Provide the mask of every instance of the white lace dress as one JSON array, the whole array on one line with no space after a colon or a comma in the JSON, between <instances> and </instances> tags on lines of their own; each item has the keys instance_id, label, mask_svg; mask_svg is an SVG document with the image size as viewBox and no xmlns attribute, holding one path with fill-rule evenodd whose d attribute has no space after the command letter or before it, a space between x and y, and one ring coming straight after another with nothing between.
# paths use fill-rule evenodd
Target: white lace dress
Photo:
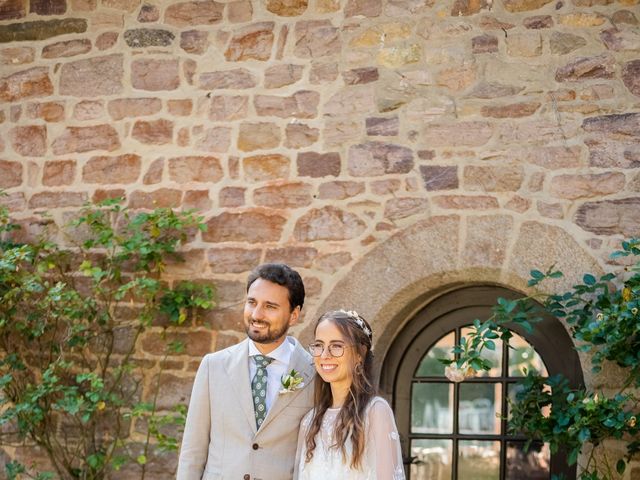
<instances>
[{"instance_id":1,"label":"white lace dress","mask_svg":"<svg viewBox=\"0 0 640 480\"><path fill-rule=\"evenodd\" d=\"M347 464L343 460L341 450L337 448L330 448L334 441L334 427L340 408L328 409L324 416L321 429L316 438L317 443L312 460L308 463L305 462L306 448L305 436L310 426L314 410L307 413L301 422L294 474L294 480L405 480L399 438L392 410L386 401L376 396L367 407L365 425L366 431L364 456L360 470L350 468L351 444L347 441Z\"/></svg>"}]
</instances>

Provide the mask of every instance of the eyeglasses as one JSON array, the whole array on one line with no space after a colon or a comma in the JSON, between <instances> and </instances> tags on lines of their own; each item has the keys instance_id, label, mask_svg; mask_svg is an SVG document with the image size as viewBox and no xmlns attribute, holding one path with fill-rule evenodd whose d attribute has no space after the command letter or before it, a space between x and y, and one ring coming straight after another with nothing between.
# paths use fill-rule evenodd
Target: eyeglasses
<instances>
[{"instance_id":1,"label":"eyeglasses","mask_svg":"<svg viewBox=\"0 0 640 480\"><path fill-rule=\"evenodd\" d=\"M348 345L333 343L325 347L323 343L313 343L308 346L309 353L314 357L320 357L323 353L326 348L332 357L342 357L344 354L345 348L351 346Z\"/></svg>"}]
</instances>

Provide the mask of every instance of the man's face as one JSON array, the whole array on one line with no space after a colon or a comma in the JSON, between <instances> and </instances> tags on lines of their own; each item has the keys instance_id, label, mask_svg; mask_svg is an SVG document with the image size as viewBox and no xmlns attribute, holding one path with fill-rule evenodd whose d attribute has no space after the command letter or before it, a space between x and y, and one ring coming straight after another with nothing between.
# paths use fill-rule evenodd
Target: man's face
<instances>
[{"instance_id":1,"label":"man's face","mask_svg":"<svg viewBox=\"0 0 640 480\"><path fill-rule=\"evenodd\" d=\"M253 282L249 288L244 308L244 321L248 337L255 342L262 353L267 353L278 347L284 340L289 327L295 324L298 320L300 308L296 307L292 312L290 308L289 297L287 288L259 277Z\"/></svg>"}]
</instances>

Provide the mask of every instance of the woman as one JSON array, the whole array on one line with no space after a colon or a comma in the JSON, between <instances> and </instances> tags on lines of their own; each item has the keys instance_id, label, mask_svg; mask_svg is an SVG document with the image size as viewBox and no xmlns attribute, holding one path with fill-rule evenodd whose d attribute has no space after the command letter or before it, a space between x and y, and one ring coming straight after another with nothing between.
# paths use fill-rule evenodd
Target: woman
<instances>
[{"instance_id":1,"label":"woman","mask_svg":"<svg viewBox=\"0 0 640 480\"><path fill-rule=\"evenodd\" d=\"M367 322L354 311L337 310L326 313L319 318L315 331L315 340L309 347L317 371L314 408L302 419L299 437L294 478L300 480L405 480L398 436L392 410L384 399L376 396L372 381L372 331Z\"/></svg>"}]
</instances>

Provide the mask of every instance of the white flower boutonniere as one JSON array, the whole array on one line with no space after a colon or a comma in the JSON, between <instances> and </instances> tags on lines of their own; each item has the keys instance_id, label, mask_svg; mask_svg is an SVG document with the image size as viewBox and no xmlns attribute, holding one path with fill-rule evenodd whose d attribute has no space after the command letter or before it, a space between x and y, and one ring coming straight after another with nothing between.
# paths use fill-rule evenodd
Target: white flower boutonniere
<instances>
[{"instance_id":1,"label":"white flower boutonniere","mask_svg":"<svg viewBox=\"0 0 640 480\"><path fill-rule=\"evenodd\" d=\"M284 374L281 378L281 384L282 388L278 392L282 394L293 392L302 388L306 385L304 383L304 379L296 370L292 370L288 374Z\"/></svg>"}]
</instances>

